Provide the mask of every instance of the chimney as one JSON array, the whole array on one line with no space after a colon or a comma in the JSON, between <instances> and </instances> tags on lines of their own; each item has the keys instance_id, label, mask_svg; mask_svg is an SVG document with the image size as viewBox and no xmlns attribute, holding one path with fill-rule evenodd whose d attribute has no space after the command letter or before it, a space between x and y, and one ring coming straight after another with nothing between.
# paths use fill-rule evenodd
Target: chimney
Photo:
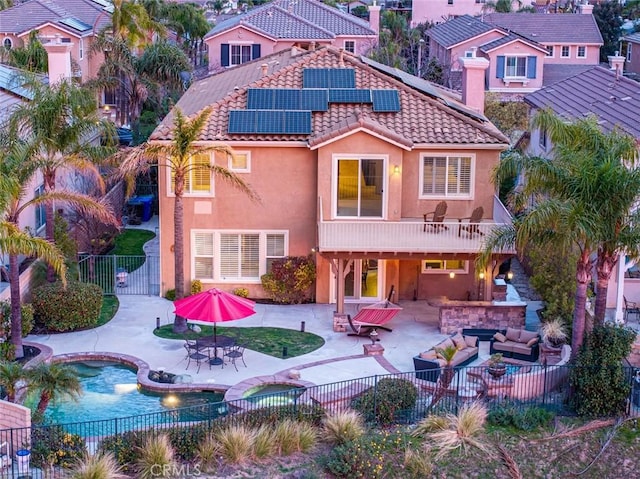
<instances>
[{"instance_id":1,"label":"chimney","mask_svg":"<svg viewBox=\"0 0 640 479\"><path fill-rule=\"evenodd\" d=\"M43 47L46 49L48 57L48 74L50 84L54 84L72 77L71 60L70 52L73 45L72 43L63 43L60 35L56 34L54 38L49 39L48 43L43 43Z\"/></svg>"},{"instance_id":2,"label":"chimney","mask_svg":"<svg viewBox=\"0 0 640 479\"><path fill-rule=\"evenodd\" d=\"M268 65L267 63L263 63L261 66L261 70L262 76L266 76L268 72Z\"/></svg>"},{"instance_id":3,"label":"chimney","mask_svg":"<svg viewBox=\"0 0 640 479\"><path fill-rule=\"evenodd\" d=\"M459 61L462 66L462 100L464 104L482 114L484 113L485 87L485 72L489 65L489 61L485 58L477 57L475 47L470 51L468 56L460 57Z\"/></svg>"},{"instance_id":4,"label":"chimney","mask_svg":"<svg viewBox=\"0 0 640 479\"><path fill-rule=\"evenodd\" d=\"M622 75L625 61L625 57L620 55L617 50L613 56L607 56L611 71L614 70L616 74L616 78Z\"/></svg>"},{"instance_id":5,"label":"chimney","mask_svg":"<svg viewBox=\"0 0 640 479\"><path fill-rule=\"evenodd\" d=\"M380 16L381 6L377 5L376 0L373 0L373 4L368 7L369 15L369 20L370 28L376 32L376 34L379 34L380 28Z\"/></svg>"},{"instance_id":6,"label":"chimney","mask_svg":"<svg viewBox=\"0 0 640 479\"><path fill-rule=\"evenodd\" d=\"M344 67L345 66L344 59L344 50L343 48L339 48L339 65L340 67Z\"/></svg>"},{"instance_id":7,"label":"chimney","mask_svg":"<svg viewBox=\"0 0 640 479\"><path fill-rule=\"evenodd\" d=\"M591 15L593 12L593 5L589 5L588 0L583 0L583 3L578 4L578 12L581 14L586 14Z\"/></svg>"}]
</instances>

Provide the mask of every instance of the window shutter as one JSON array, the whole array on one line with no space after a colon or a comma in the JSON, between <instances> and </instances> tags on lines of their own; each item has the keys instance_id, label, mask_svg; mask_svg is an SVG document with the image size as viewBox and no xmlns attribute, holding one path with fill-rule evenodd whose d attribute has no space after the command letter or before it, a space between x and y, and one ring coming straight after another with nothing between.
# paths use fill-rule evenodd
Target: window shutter
<instances>
[{"instance_id":1,"label":"window shutter","mask_svg":"<svg viewBox=\"0 0 640 479\"><path fill-rule=\"evenodd\" d=\"M259 278L259 272L260 259L259 248L259 234L245 234L241 236L242 245L240 269L241 267L241 277L246 278Z\"/></svg>"},{"instance_id":2,"label":"window shutter","mask_svg":"<svg viewBox=\"0 0 640 479\"><path fill-rule=\"evenodd\" d=\"M460 158L459 179L459 194L469 194L471 191L471 158L467 157L462 157L464 158Z\"/></svg>"},{"instance_id":3,"label":"window shutter","mask_svg":"<svg viewBox=\"0 0 640 479\"><path fill-rule=\"evenodd\" d=\"M252 60L254 60L261 57L261 45L259 44L253 44L252 47Z\"/></svg>"},{"instance_id":4,"label":"window shutter","mask_svg":"<svg viewBox=\"0 0 640 479\"><path fill-rule=\"evenodd\" d=\"M220 239L220 274L222 278L237 278L239 275L238 261L239 255L239 236L236 234L221 234Z\"/></svg>"},{"instance_id":5,"label":"window shutter","mask_svg":"<svg viewBox=\"0 0 640 479\"><path fill-rule=\"evenodd\" d=\"M213 233L194 233L194 274L196 279L213 279L213 266L214 246Z\"/></svg>"},{"instance_id":6,"label":"window shutter","mask_svg":"<svg viewBox=\"0 0 640 479\"><path fill-rule=\"evenodd\" d=\"M283 257L285 253L284 252L284 248L285 244L284 239L284 234L267 234L267 248L266 257Z\"/></svg>"},{"instance_id":7,"label":"window shutter","mask_svg":"<svg viewBox=\"0 0 640 479\"><path fill-rule=\"evenodd\" d=\"M534 56L529 56L527 59L527 78L530 79L534 79L536 78L536 74L537 58Z\"/></svg>"},{"instance_id":8,"label":"window shutter","mask_svg":"<svg viewBox=\"0 0 640 479\"><path fill-rule=\"evenodd\" d=\"M497 57L496 70L496 78L504 78L505 64L505 56L499 56Z\"/></svg>"},{"instance_id":9,"label":"window shutter","mask_svg":"<svg viewBox=\"0 0 640 479\"><path fill-rule=\"evenodd\" d=\"M226 67L230 65L230 59L229 44L221 44L221 66Z\"/></svg>"},{"instance_id":10,"label":"window shutter","mask_svg":"<svg viewBox=\"0 0 640 479\"><path fill-rule=\"evenodd\" d=\"M191 157L191 161L193 162L193 166L190 172L192 180L192 192L211 192L211 172L208 167L210 164L210 158L208 154L196 154Z\"/></svg>"}]
</instances>

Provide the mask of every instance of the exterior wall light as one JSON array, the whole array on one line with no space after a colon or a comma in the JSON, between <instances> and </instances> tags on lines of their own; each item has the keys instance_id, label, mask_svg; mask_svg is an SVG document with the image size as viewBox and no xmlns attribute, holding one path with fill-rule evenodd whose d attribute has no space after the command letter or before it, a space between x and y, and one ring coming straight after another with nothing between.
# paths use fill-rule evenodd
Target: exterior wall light
<instances>
[{"instance_id":1,"label":"exterior wall light","mask_svg":"<svg viewBox=\"0 0 640 479\"><path fill-rule=\"evenodd\" d=\"M396 164L394 167L394 174L399 174L400 172L400 166Z\"/></svg>"},{"instance_id":2,"label":"exterior wall light","mask_svg":"<svg viewBox=\"0 0 640 479\"><path fill-rule=\"evenodd\" d=\"M449 273L449 277L452 279L456 278L455 277L455 271L454 273L453 271Z\"/></svg>"}]
</instances>

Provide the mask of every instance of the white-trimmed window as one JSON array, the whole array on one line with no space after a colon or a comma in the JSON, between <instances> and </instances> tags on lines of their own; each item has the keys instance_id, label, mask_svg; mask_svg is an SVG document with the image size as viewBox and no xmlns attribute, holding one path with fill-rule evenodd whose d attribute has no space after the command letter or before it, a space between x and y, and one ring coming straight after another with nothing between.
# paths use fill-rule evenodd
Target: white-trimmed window
<instances>
[{"instance_id":1,"label":"white-trimmed window","mask_svg":"<svg viewBox=\"0 0 640 479\"><path fill-rule=\"evenodd\" d=\"M230 65L239 65L248 62L252 60L252 44L230 44Z\"/></svg>"},{"instance_id":2,"label":"white-trimmed window","mask_svg":"<svg viewBox=\"0 0 640 479\"><path fill-rule=\"evenodd\" d=\"M236 282L260 282L260 277L269 271L274 260L286 257L288 248L288 233L283 231L239 231L217 230L197 230L192 232L192 264L193 278L205 281Z\"/></svg>"},{"instance_id":3,"label":"white-trimmed window","mask_svg":"<svg viewBox=\"0 0 640 479\"><path fill-rule=\"evenodd\" d=\"M627 42L627 46L626 59L627 62L631 62L632 48L632 44L631 42Z\"/></svg>"},{"instance_id":4,"label":"white-trimmed window","mask_svg":"<svg viewBox=\"0 0 640 479\"><path fill-rule=\"evenodd\" d=\"M36 232L46 224L45 203L40 203L35 205L35 228ZM35 188L34 195L34 199L44 194L45 189L43 184Z\"/></svg>"},{"instance_id":5,"label":"white-trimmed window","mask_svg":"<svg viewBox=\"0 0 640 479\"><path fill-rule=\"evenodd\" d=\"M5 37L3 41L3 45L5 49L9 50L11 49L13 45L12 40L11 38Z\"/></svg>"},{"instance_id":6,"label":"white-trimmed window","mask_svg":"<svg viewBox=\"0 0 640 479\"><path fill-rule=\"evenodd\" d=\"M451 273L462 274L467 274L469 269L469 261L465 260L452 260L432 259L422 260L422 274L447 274Z\"/></svg>"},{"instance_id":7,"label":"white-trimmed window","mask_svg":"<svg viewBox=\"0 0 640 479\"><path fill-rule=\"evenodd\" d=\"M228 169L234 172L239 173L249 173L251 170L251 161L250 152L234 152L234 157L229 157L228 164Z\"/></svg>"},{"instance_id":8,"label":"white-trimmed window","mask_svg":"<svg viewBox=\"0 0 640 479\"><path fill-rule=\"evenodd\" d=\"M570 56L570 46L565 45L561 47L561 57L564 58L569 58Z\"/></svg>"},{"instance_id":9,"label":"white-trimmed window","mask_svg":"<svg viewBox=\"0 0 640 479\"><path fill-rule=\"evenodd\" d=\"M523 56L507 56L505 64L505 78L512 77L517 77L522 78L527 77L527 57Z\"/></svg>"},{"instance_id":10,"label":"white-trimmed window","mask_svg":"<svg viewBox=\"0 0 640 479\"><path fill-rule=\"evenodd\" d=\"M209 196L213 195L213 184L211 170L210 171L211 158L208 153L202 153L191 156L190 161L190 166L185 176L184 195L205 196ZM175 193L175 170L171 168L170 179L170 192Z\"/></svg>"},{"instance_id":11,"label":"white-trimmed window","mask_svg":"<svg viewBox=\"0 0 640 479\"><path fill-rule=\"evenodd\" d=\"M577 58L586 58L586 46L578 46L577 49Z\"/></svg>"},{"instance_id":12,"label":"white-trimmed window","mask_svg":"<svg viewBox=\"0 0 640 479\"><path fill-rule=\"evenodd\" d=\"M547 131L542 129L540 130L539 131L539 145L542 149L546 151L547 149L548 142L548 138Z\"/></svg>"},{"instance_id":13,"label":"white-trimmed window","mask_svg":"<svg viewBox=\"0 0 640 479\"><path fill-rule=\"evenodd\" d=\"M356 42L353 40L345 40L344 43L344 49L345 51L350 53L355 54L356 46Z\"/></svg>"},{"instance_id":14,"label":"white-trimmed window","mask_svg":"<svg viewBox=\"0 0 640 479\"><path fill-rule=\"evenodd\" d=\"M547 52L545 56L548 57L554 57L554 46L552 45L548 45L546 48Z\"/></svg>"},{"instance_id":15,"label":"white-trimmed window","mask_svg":"<svg viewBox=\"0 0 640 479\"><path fill-rule=\"evenodd\" d=\"M79 60L83 60L84 56L84 45L83 38L80 38L79 41Z\"/></svg>"},{"instance_id":16,"label":"white-trimmed window","mask_svg":"<svg viewBox=\"0 0 640 479\"><path fill-rule=\"evenodd\" d=\"M446 197L471 198L473 193L472 189L473 173L473 156L468 156L439 155L437 156L423 156L421 164L420 198Z\"/></svg>"}]
</instances>

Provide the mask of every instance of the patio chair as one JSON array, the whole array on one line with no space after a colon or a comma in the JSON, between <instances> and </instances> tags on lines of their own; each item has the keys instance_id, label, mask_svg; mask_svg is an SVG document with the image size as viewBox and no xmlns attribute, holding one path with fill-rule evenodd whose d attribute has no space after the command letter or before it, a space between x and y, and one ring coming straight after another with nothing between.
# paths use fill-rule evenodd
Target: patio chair
<instances>
[{"instance_id":1,"label":"patio chair","mask_svg":"<svg viewBox=\"0 0 640 479\"><path fill-rule=\"evenodd\" d=\"M633 314L636 316L636 319L640 319L640 304L636 302L628 301L626 297L623 296L625 309L624 312L624 318L625 322L629 322L629 316Z\"/></svg>"},{"instance_id":2,"label":"patio chair","mask_svg":"<svg viewBox=\"0 0 640 479\"><path fill-rule=\"evenodd\" d=\"M198 346L197 341L186 340L184 345L186 352L187 365L186 369L188 369L190 365L191 360L194 360L197 366L197 372L199 372L202 360L210 361L210 356L208 348Z\"/></svg>"},{"instance_id":3,"label":"patio chair","mask_svg":"<svg viewBox=\"0 0 640 479\"><path fill-rule=\"evenodd\" d=\"M476 234L480 236L484 236L484 232L480 231L478 223L482 221L484 211L482 206L481 206L474 209L470 217L458 219L459 223L459 227L458 236L460 237L463 230L465 230L470 238L471 238ZM466 219L470 221L466 225L461 222Z\"/></svg>"},{"instance_id":4,"label":"patio chair","mask_svg":"<svg viewBox=\"0 0 640 479\"><path fill-rule=\"evenodd\" d=\"M432 231L438 232L443 229L447 230L450 228L443 223L446 215L448 205L447 205L446 201L442 201L437 204L435 210L431 212L426 213L423 215L424 221L423 232L426 232L428 227L432 229ZM429 219L430 214L431 218Z\"/></svg>"},{"instance_id":5,"label":"patio chair","mask_svg":"<svg viewBox=\"0 0 640 479\"><path fill-rule=\"evenodd\" d=\"M244 353L245 347L241 345L232 345L234 346L225 347L223 350L223 357L228 358L230 362L234 365L237 372L238 370L236 363L237 359L241 359L245 367L247 366L244 360ZM224 369L224 361L222 366Z\"/></svg>"},{"instance_id":6,"label":"patio chair","mask_svg":"<svg viewBox=\"0 0 640 479\"><path fill-rule=\"evenodd\" d=\"M373 329L382 329L391 332L393 329L383 326L395 317L398 312L403 309L399 306L394 304L389 301L384 301L372 305L361 308L355 316L351 319L351 315L347 315L348 322L353 332L348 334L350 336L368 336Z\"/></svg>"}]
</instances>

